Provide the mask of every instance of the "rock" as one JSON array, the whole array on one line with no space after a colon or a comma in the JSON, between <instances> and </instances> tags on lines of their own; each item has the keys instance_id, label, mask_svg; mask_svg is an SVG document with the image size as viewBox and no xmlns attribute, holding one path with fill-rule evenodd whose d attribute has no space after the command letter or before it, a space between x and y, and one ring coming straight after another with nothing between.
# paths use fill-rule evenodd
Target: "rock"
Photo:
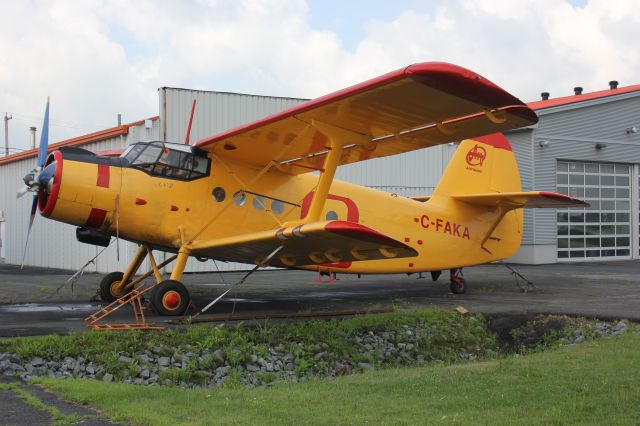
<instances>
[{"instance_id":1,"label":"rock","mask_svg":"<svg viewBox=\"0 0 640 426\"><path fill-rule=\"evenodd\" d=\"M150 375L150 371L146 368L144 368L140 371L139 376L143 379L149 379Z\"/></svg>"},{"instance_id":2,"label":"rock","mask_svg":"<svg viewBox=\"0 0 640 426\"><path fill-rule=\"evenodd\" d=\"M253 364L247 364L246 368L248 369L246 370L253 372L257 372L261 370L260 367L257 366Z\"/></svg>"},{"instance_id":3,"label":"rock","mask_svg":"<svg viewBox=\"0 0 640 426\"><path fill-rule=\"evenodd\" d=\"M293 363L289 362L285 365L285 370L287 371L291 371L295 370L295 367Z\"/></svg>"},{"instance_id":4,"label":"rock","mask_svg":"<svg viewBox=\"0 0 640 426\"><path fill-rule=\"evenodd\" d=\"M576 344L582 343L586 341L586 340L585 336L581 335L579 335L574 341L573 343Z\"/></svg>"},{"instance_id":5,"label":"rock","mask_svg":"<svg viewBox=\"0 0 640 426\"><path fill-rule=\"evenodd\" d=\"M254 354L253 354L251 355L250 356L250 362L254 364L258 362L258 356Z\"/></svg>"},{"instance_id":6,"label":"rock","mask_svg":"<svg viewBox=\"0 0 640 426\"><path fill-rule=\"evenodd\" d=\"M412 351L414 349L414 345L410 343L408 343L405 348L406 348L407 351Z\"/></svg>"},{"instance_id":7,"label":"rock","mask_svg":"<svg viewBox=\"0 0 640 426\"><path fill-rule=\"evenodd\" d=\"M114 378L112 374L108 373L106 373L103 377L103 379L102 380L106 382L112 382Z\"/></svg>"},{"instance_id":8,"label":"rock","mask_svg":"<svg viewBox=\"0 0 640 426\"><path fill-rule=\"evenodd\" d=\"M621 321L619 321L614 327L614 332L619 332L626 331L628 328L627 324L625 322Z\"/></svg>"},{"instance_id":9,"label":"rock","mask_svg":"<svg viewBox=\"0 0 640 426\"><path fill-rule=\"evenodd\" d=\"M45 361L42 358L36 357L37 358L33 358L30 363L32 366L37 367L43 366L45 365Z\"/></svg>"},{"instance_id":10,"label":"rock","mask_svg":"<svg viewBox=\"0 0 640 426\"><path fill-rule=\"evenodd\" d=\"M232 368L229 366L223 366L216 368L215 372L217 373L215 374L225 374Z\"/></svg>"},{"instance_id":11,"label":"rock","mask_svg":"<svg viewBox=\"0 0 640 426\"><path fill-rule=\"evenodd\" d=\"M258 364L262 367L266 368L267 364L268 364L266 360L265 360L261 357L259 357L257 361Z\"/></svg>"},{"instance_id":12,"label":"rock","mask_svg":"<svg viewBox=\"0 0 640 426\"><path fill-rule=\"evenodd\" d=\"M126 363L131 363L133 361L132 358L129 357L124 355L120 355L122 356L119 356L118 361Z\"/></svg>"},{"instance_id":13,"label":"rock","mask_svg":"<svg viewBox=\"0 0 640 426\"><path fill-rule=\"evenodd\" d=\"M24 367L22 365L15 363L10 363L8 367L9 369L10 370L14 372L24 372L26 371Z\"/></svg>"},{"instance_id":14,"label":"rock","mask_svg":"<svg viewBox=\"0 0 640 426\"><path fill-rule=\"evenodd\" d=\"M95 370L93 366L92 365L88 365L85 370L85 372L89 375L93 375L95 374Z\"/></svg>"},{"instance_id":15,"label":"rock","mask_svg":"<svg viewBox=\"0 0 640 426\"><path fill-rule=\"evenodd\" d=\"M219 349L218 349L212 353L216 361L221 364L225 362L225 359L226 357L223 351Z\"/></svg>"},{"instance_id":16,"label":"rock","mask_svg":"<svg viewBox=\"0 0 640 426\"><path fill-rule=\"evenodd\" d=\"M166 357L160 357L158 360L158 365L161 367L168 367L170 364L171 363L170 358Z\"/></svg>"},{"instance_id":17,"label":"rock","mask_svg":"<svg viewBox=\"0 0 640 426\"><path fill-rule=\"evenodd\" d=\"M325 354L325 352L320 352L314 355L314 360L317 360L315 361L322 359Z\"/></svg>"},{"instance_id":18,"label":"rock","mask_svg":"<svg viewBox=\"0 0 640 426\"><path fill-rule=\"evenodd\" d=\"M136 358L140 364L145 364L151 361L151 358L145 354L138 354L137 356L136 354Z\"/></svg>"}]
</instances>

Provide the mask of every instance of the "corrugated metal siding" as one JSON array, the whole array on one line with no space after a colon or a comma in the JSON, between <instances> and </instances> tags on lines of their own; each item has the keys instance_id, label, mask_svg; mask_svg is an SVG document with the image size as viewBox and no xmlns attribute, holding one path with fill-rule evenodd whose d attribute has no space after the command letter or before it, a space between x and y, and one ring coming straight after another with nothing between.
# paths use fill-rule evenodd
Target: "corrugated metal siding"
<instances>
[{"instance_id":1,"label":"corrugated metal siding","mask_svg":"<svg viewBox=\"0 0 640 426\"><path fill-rule=\"evenodd\" d=\"M556 191L556 163L558 159L598 162L640 163L640 134L627 134L624 129L640 123L640 95L635 97L581 108L541 114L538 127L534 132L534 185L536 190L549 191ZM534 244L555 244L556 236L556 210L536 209L534 213ZM607 143L604 149L595 149L596 142ZM549 141L546 146L540 147L539 142L543 140Z\"/></svg>"},{"instance_id":2,"label":"corrugated metal siding","mask_svg":"<svg viewBox=\"0 0 640 426\"><path fill-rule=\"evenodd\" d=\"M304 99L283 98L216 92L169 88L160 88L160 119L163 124L163 134L166 128L166 141L181 143L185 141L193 100L197 101L190 138L192 144L201 139L243 124L248 123L299 104L305 101Z\"/></svg>"},{"instance_id":3,"label":"corrugated metal siding","mask_svg":"<svg viewBox=\"0 0 640 426\"><path fill-rule=\"evenodd\" d=\"M42 218L39 214L34 223L24 264L29 265L65 269L78 269L97 254L96 247L77 242L73 226ZM31 194L27 194L24 198L16 201L16 191L22 183L21 178L34 167L35 158L29 158L0 166L0 197L0 210L4 211L6 222L6 263L19 264L21 261L28 224L31 201ZM86 271L108 272L125 268L137 246L120 240L120 262L117 261L115 242L100 257L96 265L90 265ZM125 137L117 137L85 145L82 147L92 151L110 150L123 148L130 143L137 141L138 136L143 135L151 139L158 139L159 125L154 121L155 129L147 130L143 125L130 128L129 134Z\"/></svg>"},{"instance_id":4,"label":"corrugated metal siding","mask_svg":"<svg viewBox=\"0 0 640 426\"><path fill-rule=\"evenodd\" d=\"M340 167L336 174L336 178L342 180L361 185L367 186L408 197L423 195L430 195L440 179L457 145L451 144L432 147L394 156L369 160Z\"/></svg>"},{"instance_id":5,"label":"corrugated metal siding","mask_svg":"<svg viewBox=\"0 0 640 426\"><path fill-rule=\"evenodd\" d=\"M517 161L520 175L522 191L530 191L534 189L533 180L533 160L532 129L525 129L517 131L505 133L510 142ZM524 209L524 220L522 244L533 244L534 220L534 212L530 209Z\"/></svg>"},{"instance_id":6,"label":"corrugated metal siding","mask_svg":"<svg viewBox=\"0 0 640 426\"><path fill-rule=\"evenodd\" d=\"M574 108L561 110L555 113L553 109L546 111L537 111L541 119L536 130L536 137L544 137L548 135L557 136L569 136L573 139L601 140L627 142L640 142L640 134L630 135L626 134L625 128L640 124L640 94L635 93L619 100L609 100L605 102L582 107L578 103Z\"/></svg>"}]
</instances>

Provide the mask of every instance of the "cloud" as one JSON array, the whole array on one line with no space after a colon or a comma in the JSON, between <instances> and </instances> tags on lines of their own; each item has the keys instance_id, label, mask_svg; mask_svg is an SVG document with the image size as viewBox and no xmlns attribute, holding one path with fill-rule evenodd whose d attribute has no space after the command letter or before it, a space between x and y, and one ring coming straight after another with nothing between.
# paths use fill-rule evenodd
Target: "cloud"
<instances>
[{"instance_id":1,"label":"cloud","mask_svg":"<svg viewBox=\"0 0 640 426\"><path fill-rule=\"evenodd\" d=\"M0 50L4 55L0 67L0 111L12 111L11 136L13 146L26 147L29 125L39 126L45 97L52 94L52 140L57 140L114 125L116 113L123 113L125 120L135 120L157 114L157 87L171 86L283 96L304 97L319 96L414 62L449 61L476 71L525 100L535 100L541 91L550 91L553 97L570 94L573 86L580 85L588 91L606 88L607 80L618 79L622 85L635 84L640 73L640 43L636 34L639 22L635 1L589 0L580 7L563 0L523 0L519 1L483 0L433 1L419 11L407 8L384 19L368 19L366 10L350 19L363 36L353 49L344 47L342 40L351 36L311 26L310 8L304 0L194 0L187 2L140 0L41 1L11 3L0 17Z\"/></svg>"}]
</instances>

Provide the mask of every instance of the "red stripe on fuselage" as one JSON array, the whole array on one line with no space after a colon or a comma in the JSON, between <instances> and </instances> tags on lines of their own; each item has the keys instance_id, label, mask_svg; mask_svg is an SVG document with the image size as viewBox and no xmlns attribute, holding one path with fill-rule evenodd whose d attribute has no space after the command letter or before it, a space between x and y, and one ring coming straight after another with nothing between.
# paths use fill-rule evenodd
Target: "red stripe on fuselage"
<instances>
[{"instance_id":1,"label":"red stripe on fuselage","mask_svg":"<svg viewBox=\"0 0 640 426\"><path fill-rule=\"evenodd\" d=\"M85 226L93 228L99 228L104 222L106 218L107 212L106 210L92 208L92 209L86 222L85 221Z\"/></svg>"},{"instance_id":2,"label":"red stripe on fuselage","mask_svg":"<svg viewBox=\"0 0 640 426\"><path fill-rule=\"evenodd\" d=\"M97 180L96 185L100 187L109 188L110 176L110 167L107 165L98 164L98 169Z\"/></svg>"}]
</instances>

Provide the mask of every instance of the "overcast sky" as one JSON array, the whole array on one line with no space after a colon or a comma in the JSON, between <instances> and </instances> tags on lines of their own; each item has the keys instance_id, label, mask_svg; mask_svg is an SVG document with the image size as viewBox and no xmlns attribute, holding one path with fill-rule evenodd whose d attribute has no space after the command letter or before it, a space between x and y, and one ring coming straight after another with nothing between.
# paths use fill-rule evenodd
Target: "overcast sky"
<instances>
[{"instance_id":1,"label":"overcast sky","mask_svg":"<svg viewBox=\"0 0 640 426\"><path fill-rule=\"evenodd\" d=\"M10 112L10 146L23 149L29 144L29 126L41 126L46 96L51 95L51 142L114 126L117 114L122 112L124 123L158 115L158 87L167 86L279 96L313 98L415 62L440 61L451 62L476 71L525 101L536 100L541 91L550 91L552 97L570 95L574 86L583 86L587 92L607 88L607 82L615 78L622 85L640 84L640 6L637 0L306 0L133 0L98 0L52 1L0 0L0 114Z\"/></svg>"}]
</instances>

